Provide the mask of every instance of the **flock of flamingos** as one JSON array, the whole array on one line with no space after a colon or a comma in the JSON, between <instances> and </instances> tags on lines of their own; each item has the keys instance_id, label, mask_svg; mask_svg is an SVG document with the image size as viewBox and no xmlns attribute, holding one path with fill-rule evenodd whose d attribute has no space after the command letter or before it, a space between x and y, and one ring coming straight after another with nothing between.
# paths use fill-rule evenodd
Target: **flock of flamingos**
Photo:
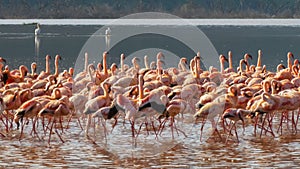
<instances>
[{"instance_id":1,"label":"flock of flamingos","mask_svg":"<svg viewBox=\"0 0 300 169\"><path fill-rule=\"evenodd\" d=\"M110 120L113 128L126 123L131 125L129 129L134 139L140 134L141 130L154 135L157 140L167 128L173 138L180 134L187 136L185 132L175 125L188 114L195 118L195 123L201 124L200 133L201 140L205 122L210 121L212 126L212 136L223 139L239 142L237 127L253 126L255 136L256 133L273 136L277 134L281 135L283 130L292 133L297 133L297 125L299 116L300 98L300 81L299 62L290 51L287 55L287 66L279 64L276 72L268 71L261 61L262 53L259 49L256 65L250 65L252 56L246 53L240 61L240 65L235 69L232 64L232 53L228 51L228 58L223 55L219 56L220 70L211 66L208 70L202 70L200 62L200 52L190 62L185 58L181 58L177 67L164 68L164 54L158 53L155 62L148 63L148 57L144 56L144 66L140 66L140 60L136 57L132 59L132 66L124 64L125 54L120 55L120 67L114 62L110 67L107 63L108 52L103 52L103 62L95 66L89 63L87 52L85 56L85 69L75 75L73 68L59 72L59 65L60 55L55 56L55 73L51 74L50 67L51 57L46 55L46 67L44 71L36 73L36 63L31 63L31 73L26 66L22 65L17 69L13 70L6 64L6 60L0 57L1 92L0 103L0 137L7 138L12 131L20 130L19 140L24 139L24 132L41 140L47 138L50 145L51 135L56 133L59 139L64 142L62 135L69 126L70 120L76 120L77 126L84 130L86 137L97 122L102 125L104 132L108 133L105 121ZM228 62L229 67L225 69L225 62Z\"/></svg>"}]
</instances>

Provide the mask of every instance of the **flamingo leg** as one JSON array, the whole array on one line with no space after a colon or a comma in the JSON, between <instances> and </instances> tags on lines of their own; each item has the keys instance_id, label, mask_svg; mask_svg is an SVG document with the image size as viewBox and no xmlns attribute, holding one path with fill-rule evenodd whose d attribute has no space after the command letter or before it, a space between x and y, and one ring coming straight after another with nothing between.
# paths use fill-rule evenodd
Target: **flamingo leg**
<instances>
[{"instance_id":1,"label":"flamingo leg","mask_svg":"<svg viewBox=\"0 0 300 169\"><path fill-rule=\"evenodd\" d=\"M148 122L146 118L144 123L146 128L147 133L147 137L149 135Z\"/></svg>"},{"instance_id":2,"label":"flamingo leg","mask_svg":"<svg viewBox=\"0 0 300 169\"><path fill-rule=\"evenodd\" d=\"M90 127L91 121L91 115L89 114L87 118L85 131L85 135L88 136L88 132Z\"/></svg>"},{"instance_id":3,"label":"flamingo leg","mask_svg":"<svg viewBox=\"0 0 300 169\"><path fill-rule=\"evenodd\" d=\"M113 125L112 125L111 134L115 126L117 125L117 122L118 122L116 117L114 119L116 120L114 121ZM123 123L123 126L124 126L124 123ZM125 121L124 122L125 122Z\"/></svg>"},{"instance_id":4,"label":"flamingo leg","mask_svg":"<svg viewBox=\"0 0 300 169\"><path fill-rule=\"evenodd\" d=\"M292 128L294 131L294 128L296 132L297 129L296 122L294 118L294 111L292 111Z\"/></svg>"},{"instance_id":5,"label":"flamingo leg","mask_svg":"<svg viewBox=\"0 0 300 169\"><path fill-rule=\"evenodd\" d=\"M69 118L68 117L68 122L66 128L69 128L69 125L73 116L74 116L75 112L74 112L72 113L71 114ZM78 118L78 120L79 120L79 119Z\"/></svg>"},{"instance_id":6,"label":"flamingo leg","mask_svg":"<svg viewBox=\"0 0 300 169\"><path fill-rule=\"evenodd\" d=\"M267 113L263 119L261 129L260 138L261 138L264 128L264 124L267 117ZM265 128L265 130L266 130L266 129Z\"/></svg>"},{"instance_id":7,"label":"flamingo leg","mask_svg":"<svg viewBox=\"0 0 300 169\"><path fill-rule=\"evenodd\" d=\"M21 141L22 137L25 124L23 120L21 118L21 132L19 137L19 141Z\"/></svg>"},{"instance_id":8,"label":"flamingo leg","mask_svg":"<svg viewBox=\"0 0 300 169\"><path fill-rule=\"evenodd\" d=\"M32 132L33 130L33 132L37 137L40 141L41 140L36 130L36 126L38 119L36 116L32 123L33 127Z\"/></svg>"},{"instance_id":9,"label":"flamingo leg","mask_svg":"<svg viewBox=\"0 0 300 169\"><path fill-rule=\"evenodd\" d=\"M289 121L289 115L287 111L286 114L287 124L286 122L287 126L287 129L290 130L289 127L288 123Z\"/></svg>"},{"instance_id":10,"label":"flamingo leg","mask_svg":"<svg viewBox=\"0 0 300 169\"><path fill-rule=\"evenodd\" d=\"M295 131L296 129L296 135L297 133L297 126L299 118L299 114L300 112L298 108L298 110L296 120L296 126Z\"/></svg>"},{"instance_id":11,"label":"flamingo leg","mask_svg":"<svg viewBox=\"0 0 300 169\"><path fill-rule=\"evenodd\" d=\"M174 134L173 129L174 125L173 127L174 117L173 116L169 119L171 120L171 124L170 124L172 135L172 139L174 139Z\"/></svg>"},{"instance_id":12,"label":"flamingo leg","mask_svg":"<svg viewBox=\"0 0 300 169\"><path fill-rule=\"evenodd\" d=\"M137 133L135 137L137 138L139 134L144 123L143 121L139 127L139 131L138 129Z\"/></svg>"},{"instance_id":13,"label":"flamingo leg","mask_svg":"<svg viewBox=\"0 0 300 169\"><path fill-rule=\"evenodd\" d=\"M154 122L155 121L151 120L151 124L153 128L153 130L155 134L155 139L158 139L158 134L157 136L158 132L157 134L154 124Z\"/></svg>"},{"instance_id":14,"label":"flamingo leg","mask_svg":"<svg viewBox=\"0 0 300 169\"><path fill-rule=\"evenodd\" d=\"M202 136L205 123L205 119L203 117L202 125L200 129L200 142L202 142Z\"/></svg>"},{"instance_id":15,"label":"flamingo leg","mask_svg":"<svg viewBox=\"0 0 300 169\"><path fill-rule=\"evenodd\" d=\"M284 116L284 112L282 112L281 115L280 122L279 126L277 130L277 132L278 134L280 129L281 132L281 136L282 134L282 125Z\"/></svg>"},{"instance_id":16,"label":"flamingo leg","mask_svg":"<svg viewBox=\"0 0 300 169\"><path fill-rule=\"evenodd\" d=\"M258 116L255 116L254 130L254 135L256 138L256 133L258 122Z\"/></svg>"},{"instance_id":17,"label":"flamingo leg","mask_svg":"<svg viewBox=\"0 0 300 169\"><path fill-rule=\"evenodd\" d=\"M226 143L227 144L230 134L231 136L231 131L235 123L233 122L231 122L231 123L228 134L226 138L225 144Z\"/></svg>"},{"instance_id":18,"label":"flamingo leg","mask_svg":"<svg viewBox=\"0 0 300 169\"><path fill-rule=\"evenodd\" d=\"M62 131L62 133L64 133L62 121L62 116L60 116L59 119L60 127Z\"/></svg>"},{"instance_id":19,"label":"flamingo leg","mask_svg":"<svg viewBox=\"0 0 300 169\"><path fill-rule=\"evenodd\" d=\"M93 128L94 140L96 140L96 120L97 119L93 118Z\"/></svg>"},{"instance_id":20,"label":"flamingo leg","mask_svg":"<svg viewBox=\"0 0 300 169\"><path fill-rule=\"evenodd\" d=\"M213 118L211 121L212 125L213 130L214 128L214 132L216 132L221 140L222 140L221 134L219 132L217 128L217 126Z\"/></svg>"},{"instance_id":21,"label":"flamingo leg","mask_svg":"<svg viewBox=\"0 0 300 169\"><path fill-rule=\"evenodd\" d=\"M134 121L132 121L130 120L132 132L132 137L135 138L135 132Z\"/></svg>"},{"instance_id":22,"label":"flamingo leg","mask_svg":"<svg viewBox=\"0 0 300 169\"><path fill-rule=\"evenodd\" d=\"M50 143L52 132L53 126L55 122L55 119L53 119L50 129L49 137L48 141L48 145L50 145Z\"/></svg>"},{"instance_id":23,"label":"flamingo leg","mask_svg":"<svg viewBox=\"0 0 300 169\"><path fill-rule=\"evenodd\" d=\"M238 133L237 134L236 124L234 122L235 134L238 142L239 142Z\"/></svg>"},{"instance_id":24,"label":"flamingo leg","mask_svg":"<svg viewBox=\"0 0 300 169\"><path fill-rule=\"evenodd\" d=\"M186 138L187 136L185 133L185 132L178 128L177 127L175 123L175 120L174 123L174 127L176 130L178 135L179 137L179 135L178 131L182 133Z\"/></svg>"},{"instance_id":25,"label":"flamingo leg","mask_svg":"<svg viewBox=\"0 0 300 169\"><path fill-rule=\"evenodd\" d=\"M77 120L79 125L81 129L82 131L83 129L83 128L80 121L80 118L78 116Z\"/></svg>"},{"instance_id":26,"label":"flamingo leg","mask_svg":"<svg viewBox=\"0 0 300 169\"><path fill-rule=\"evenodd\" d=\"M167 120L167 118L166 118L160 123L159 130L158 128L159 135L161 135L165 126L165 124Z\"/></svg>"},{"instance_id":27,"label":"flamingo leg","mask_svg":"<svg viewBox=\"0 0 300 169\"><path fill-rule=\"evenodd\" d=\"M107 134L106 121L102 122L104 121L101 119L100 120L103 127L105 138L107 138Z\"/></svg>"},{"instance_id":28,"label":"flamingo leg","mask_svg":"<svg viewBox=\"0 0 300 169\"><path fill-rule=\"evenodd\" d=\"M57 132L56 120L54 118L55 126L55 132L58 136L62 143L64 143L64 141L58 131ZM61 122L61 118L60 116L60 120Z\"/></svg>"}]
</instances>

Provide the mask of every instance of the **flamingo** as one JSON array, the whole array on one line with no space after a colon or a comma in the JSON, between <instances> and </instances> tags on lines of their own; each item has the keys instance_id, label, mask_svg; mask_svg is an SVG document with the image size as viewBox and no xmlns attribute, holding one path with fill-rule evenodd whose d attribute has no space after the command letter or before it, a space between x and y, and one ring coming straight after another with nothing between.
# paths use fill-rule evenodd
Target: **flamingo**
<instances>
[{"instance_id":1,"label":"flamingo","mask_svg":"<svg viewBox=\"0 0 300 169\"><path fill-rule=\"evenodd\" d=\"M36 28L34 32L35 32L35 36L36 36L40 35L41 31L40 24L38 22L36 25Z\"/></svg>"},{"instance_id":2,"label":"flamingo","mask_svg":"<svg viewBox=\"0 0 300 169\"><path fill-rule=\"evenodd\" d=\"M61 56L60 55L56 55L55 60L55 71L54 76L57 78L59 74L59 66L58 63L59 65L59 60L61 60Z\"/></svg>"},{"instance_id":3,"label":"flamingo","mask_svg":"<svg viewBox=\"0 0 300 169\"><path fill-rule=\"evenodd\" d=\"M206 104L197 111L194 115L194 116L197 122L198 119L203 119L203 123L201 129L201 133L200 140L203 138L201 138L204 125L204 120L207 118L211 123L214 130L219 136L222 140L222 138L220 134L217 129L217 125L214 119L215 117L219 115L220 116L227 108L234 107L237 101L237 88L233 86L232 85L229 89L228 87L228 93L218 98L217 98L212 102L210 102Z\"/></svg>"},{"instance_id":4,"label":"flamingo","mask_svg":"<svg viewBox=\"0 0 300 169\"><path fill-rule=\"evenodd\" d=\"M16 74L15 75L13 74L8 70L4 71L3 74L3 80L5 84L7 84L15 82L23 82L26 75L28 71L27 67L23 65L22 64L19 68L20 75Z\"/></svg>"},{"instance_id":5,"label":"flamingo","mask_svg":"<svg viewBox=\"0 0 300 169\"><path fill-rule=\"evenodd\" d=\"M255 69L256 72L261 72L262 70L262 57L261 59L262 55L262 51L260 50L258 50L258 54L257 65Z\"/></svg>"},{"instance_id":6,"label":"flamingo","mask_svg":"<svg viewBox=\"0 0 300 169\"><path fill-rule=\"evenodd\" d=\"M24 117L34 119L32 125L33 126L32 130L37 136L36 128L35 130L35 125L37 118L37 116L39 112L45 105L44 103L43 106L37 98L36 98L29 100L25 102L17 109L15 114L14 115L14 121L17 125L17 129L19 129L20 124L19 121L20 119L22 123L22 127L20 137L19 139L21 140L21 139L23 132L24 125L23 120ZM48 102L43 102L46 103Z\"/></svg>"},{"instance_id":7,"label":"flamingo","mask_svg":"<svg viewBox=\"0 0 300 169\"><path fill-rule=\"evenodd\" d=\"M234 67L233 69L232 58L232 52L230 51L228 51L228 62L229 66L225 71L226 73L235 72Z\"/></svg>"},{"instance_id":8,"label":"flamingo","mask_svg":"<svg viewBox=\"0 0 300 169\"><path fill-rule=\"evenodd\" d=\"M53 118L51 128L50 126L50 131L49 135L48 144L50 144L51 137L52 133L53 125L55 125L55 131L59 137L62 142L64 143L64 141L59 133L58 133L56 125L57 118L59 118L59 120L62 127L62 123L61 118L70 114L71 112L72 114L72 106L67 96L63 96L58 100L53 100L47 103L44 107L44 108L39 111L38 116L41 117L48 116L52 118Z\"/></svg>"},{"instance_id":9,"label":"flamingo","mask_svg":"<svg viewBox=\"0 0 300 169\"><path fill-rule=\"evenodd\" d=\"M165 117L165 119L160 125L159 129L160 131L160 135L162 132L166 121L170 116L171 125L170 123L172 135L172 139L174 139L174 135L173 128L175 128L177 132L179 131L186 137L188 136L181 130L176 127L175 122L175 116L179 114L183 114L182 115L186 113L194 111L191 108L190 104L186 101L182 99L178 98L179 99L173 99L168 103L167 103L166 107L167 107L160 118L163 116Z\"/></svg>"},{"instance_id":10,"label":"flamingo","mask_svg":"<svg viewBox=\"0 0 300 169\"><path fill-rule=\"evenodd\" d=\"M88 115L87 124L86 122L86 127L85 132L87 137L88 135L88 131L90 126L92 113L96 112L96 111L102 107L104 107L110 105L111 101L111 98L109 97L108 90L108 84L106 83L102 83L101 86L102 87L104 91L104 95L98 96L86 102L84 112L84 114Z\"/></svg>"},{"instance_id":11,"label":"flamingo","mask_svg":"<svg viewBox=\"0 0 300 169\"><path fill-rule=\"evenodd\" d=\"M81 80L81 79L85 78L88 73L89 70L88 65L89 67L88 60L88 53L86 52L84 56L85 56L84 63L84 70L81 72L80 72L77 74L76 75L74 78L74 82L75 80L76 82Z\"/></svg>"},{"instance_id":12,"label":"flamingo","mask_svg":"<svg viewBox=\"0 0 300 169\"><path fill-rule=\"evenodd\" d=\"M222 119L230 119L232 124L229 130L229 132L225 142L227 143L229 136L233 127L235 128L235 134L238 142L239 142L238 135L236 129L236 122L240 120L242 121L243 127L243 133L245 129L244 125L246 117L250 116L251 112L252 111L242 109L230 108L225 110L222 116Z\"/></svg>"},{"instance_id":13,"label":"flamingo","mask_svg":"<svg viewBox=\"0 0 300 169\"><path fill-rule=\"evenodd\" d=\"M41 80L49 76L50 74L50 59L51 59L50 55L46 55L46 64L45 71L40 72L40 73L37 78L39 80Z\"/></svg>"}]
</instances>

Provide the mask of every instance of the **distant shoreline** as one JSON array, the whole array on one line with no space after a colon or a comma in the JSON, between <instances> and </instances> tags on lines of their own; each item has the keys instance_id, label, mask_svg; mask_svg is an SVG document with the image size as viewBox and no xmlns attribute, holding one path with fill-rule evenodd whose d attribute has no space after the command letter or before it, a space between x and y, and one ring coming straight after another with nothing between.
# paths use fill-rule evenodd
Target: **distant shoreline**
<instances>
[{"instance_id":1,"label":"distant shoreline","mask_svg":"<svg viewBox=\"0 0 300 169\"><path fill-rule=\"evenodd\" d=\"M212 26L231 26L229 25L236 26L300 26L300 19L0 19L0 25L25 25L39 23L43 25L192 25L199 26L203 25Z\"/></svg>"}]
</instances>

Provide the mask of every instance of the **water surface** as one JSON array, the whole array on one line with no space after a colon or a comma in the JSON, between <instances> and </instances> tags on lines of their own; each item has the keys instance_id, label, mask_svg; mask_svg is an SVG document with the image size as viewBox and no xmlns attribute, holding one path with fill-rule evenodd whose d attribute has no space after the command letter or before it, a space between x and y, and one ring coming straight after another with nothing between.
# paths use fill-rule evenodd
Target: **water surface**
<instances>
[{"instance_id":1,"label":"water surface","mask_svg":"<svg viewBox=\"0 0 300 169\"><path fill-rule=\"evenodd\" d=\"M0 159L0 166L4 168L11 167L42 167L46 168L53 167L78 168L84 166L99 168L203 168L212 168L235 167L242 168L257 167L268 168L295 167L299 166L300 139L299 134L294 134L286 129L283 136L276 134L275 138L268 135L261 138L253 135L253 126L248 126L244 135L239 129L240 143L236 142L235 137L231 137L228 145L216 137L200 142L199 133L200 124L193 127L193 118L189 114L183 123L179 121L177 125L187 133L187 139L181 134L175 134L175 139L171 140L171 130L167 130L156 140L153 133L147 137L145 128L140 136L136 146L132 143L130 125L121 123L105 138L102 125L96 128L96 136L91 135L91 139L87 139L74 118L72 122L70 128L62 134L65 143L61 143L55 133L52 138L51 145L46 144L48 137L43 135L43 131L38 131L43 139L42 141L30 135L30 124L26 126L24 139L18 141L19 131L14 131L6 138L1 138ZM0 56L6 58L9 66L16 68L22 64L29 66L32 61L38 62L38 71L43 70L45 65L44 58L46 54L53 56L59 54L64 58L60 63L60 71L73 67L80 51L87 39L96 31L101 28L101 25L42 25L42 33L39 40L40 41L38 54L36 50L34 33L34 25L7 25L0 25ZM218 53L227 54L228 50L233 51L234 67L245 53L251 53L254 57L250 64L256 64L257 49L263 49L263 62L269 70L275 70L277 64L281 63L286 64L286 55L289 50L295 54L295 58L299 58L300 50L298 46L300 42L300 28L294 25L250 25L242 26L236 25L202 25L198 26L212 42ZM156 44L163 49L167 49L170 44L181 45L177 41L156 35L143 35L132 37L115 47L111 54L112 58L110 63L119 61L119 52L127 54L134 52L125 45L134 46L138 44L141 48ZM195 53L185 53L184 47L179 45L177 49L169 49L180 56L184 56L190 59ZM208 125L206 125L207 132L211 131ZM108 129L112 122L107 122ZM206 139L211 135L206 132ZM165 43L156 43L161 41Z\"/></svg>"}]
</instances>

